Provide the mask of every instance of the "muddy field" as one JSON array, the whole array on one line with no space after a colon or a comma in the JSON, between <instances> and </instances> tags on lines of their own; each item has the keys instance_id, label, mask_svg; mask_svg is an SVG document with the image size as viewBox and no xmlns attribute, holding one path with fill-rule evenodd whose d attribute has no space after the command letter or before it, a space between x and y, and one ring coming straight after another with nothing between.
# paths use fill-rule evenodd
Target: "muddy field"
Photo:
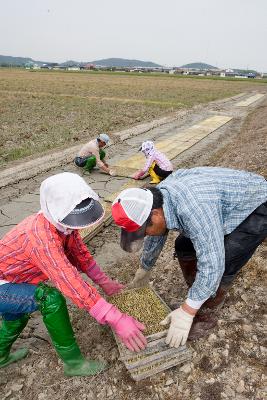
<instances>
[{"instance_id":1,"label":"muddy field","mask_svg":"<svg viewBox=\"0 0 267 400\"><path fill-rule=\"evenodd\" d=\"M222 98L229 97L241 92L264 88L266 84L262 83L184 78L152 76L137 76L106 74L47 72L20 70L0 69L0 163L2 167L8 163L28 156L42 154L44 152L66 147L79 141L85 141L101 131L113 132L173 112L174 110L186 108L199 104Z\"/></svg>"},{"instance_id":2,"label":"muddy field","mask_svg":"<svg viewBox=\"0 0 267 400\"><path fill-rule=\"evenodd\" d=\"M224 307L218 314L219 324L208 336L190 344L194 356L192 362L177 368L173 368L150 379L137 383L131 380L118 357L118 353L115 342L109 329L98 325L83 311L69 305L74 329L83 352L89 357L108 360L109 369L100 375L90 378L67 378L63 376L62 365L51 346L39 315L34 316L16 345L30 345L30 353L27 359L0 371L0 399L19 400L87 400L91 399L142 400L152 399L163 400L219 400L223 399L252 400L263 400L267 398L266 358L267 354L266 331L267 316L266 311L267 245L266 240L249 263L242 270L231 289ZM267 177L266 157L267 111L266 101L249 114L240 130L225 133L216 144L212 143L206 148L200 147L198 151L193 150L179 161L179 166L218 165L249 170L260 173ZM109 226L105 231L90 241L89 248L106 271L112 276L126 283L133 277L138 263L138 256L126 256L119 247L119 232L115 226ZM183 300L186 294L186 288L177 263L172 257L172 250L175 237L174 233L169 235L168 241L154 269L152 283L167 304L171 305Z\"/></svg>"}]
</instances>

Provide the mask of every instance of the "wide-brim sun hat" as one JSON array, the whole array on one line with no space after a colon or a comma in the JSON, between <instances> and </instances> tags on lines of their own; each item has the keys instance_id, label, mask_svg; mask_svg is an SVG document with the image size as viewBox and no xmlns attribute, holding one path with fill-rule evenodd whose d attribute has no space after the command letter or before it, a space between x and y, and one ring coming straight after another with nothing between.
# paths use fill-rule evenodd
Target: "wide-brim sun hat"
<instances>
[{"instance_id":1,"label":"wide-brim sun hat","mask_svg":"<svg viewBox=\"0 0 267 400\"><path fill-rule=\"evenodd\" d=\"M84 179L77 174L66 172L47 177L42 183L40 189L40 197L41 211L44 215L54 226L58 227L62 226L66 228L77 229L83 229L99 223L104 216L105 212L99 200L99 197L95 191L86 183Z\"/></svg>"},{"instance_id":2,"label":"wide-brim sun hat","mask_svg":"<svg viewBox=\"0 0 267 400\"><path fill-rule=\"evenodd\" d=\"M101 221L104 215L104 210L101 204L96 200L92 198L87 198L78 204L63 220L59 221L62 225L72 229L82 229L96 224Z\"/></svg>"}]
</instances>

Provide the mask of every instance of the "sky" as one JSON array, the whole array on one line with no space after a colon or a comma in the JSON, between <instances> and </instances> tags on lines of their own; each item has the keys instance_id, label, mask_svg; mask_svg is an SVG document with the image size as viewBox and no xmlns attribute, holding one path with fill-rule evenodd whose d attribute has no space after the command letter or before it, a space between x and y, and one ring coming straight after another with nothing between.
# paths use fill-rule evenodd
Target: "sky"
<instances>
[{"instance_id":1,"label":"sky","mask_svg":"<svg viewBox=\"0 0 267 400\"><path fill-rule=\"evenodd\" d=\"M88 61L114 57L151 61L167 66L178 66L193 62L204 62L220 68L232 68L255 69L261 72L267 72L267 0L121 0L14 0L10 1L0 0L0 54L13 56L30 57L36 60L55 62L62 62L67 60Z\"/></svg>"}]
</instances>

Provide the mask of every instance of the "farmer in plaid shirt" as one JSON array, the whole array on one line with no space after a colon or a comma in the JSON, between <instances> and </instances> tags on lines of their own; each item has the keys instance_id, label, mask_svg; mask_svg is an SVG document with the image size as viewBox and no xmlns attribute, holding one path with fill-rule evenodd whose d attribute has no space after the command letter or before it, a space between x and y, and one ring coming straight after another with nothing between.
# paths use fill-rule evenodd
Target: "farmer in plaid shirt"
<instances>
[{"instance_id":1,"label":"farmer in plaid shirt","mask_svg":"<svg viewBox=\"0 0 267 400\"><path fill-rule=\"evenodd\" d=\"M24 348L10 354L11 347L27 323L30 313L40 310L58 356L63 360L65 374L69 376L84 376L93 375L105 369L105 364L99 361L87 360L83 357L75 339L69 318L64 295L79 307L84 309L101 324L109 324L124 344L132 351L138 351L145 348L146 340L142 333L145 327L135 319L121 312L114 306L101 297L95 288L81 277L80 272L84 273L108 295L113 295L123 289L123 285L110 279L101 269L89 252L82 240L78 230L99 223L104 216L104 212L97 195L79 175L70 173L62 173L47 178L42 184L40 190L41 211L25 219L0 240L0 314L2 318L2 325L0 329L0 369L26 356L28 351ZM43 284L49 280L54 287Z\"/></svg>"},{"instance_id":2,"label":"farmer in plaid shirt","mask_svg":"<svg viewBox=\"0 0 267 400\"><path fill-rule=\"evenodd\" d=\"M146 235L141 261L141 265L129 287L137 287L148 283L151 271L163 247L170 229L179 232L175 244L175 255L178 259L182 272L189 289L187 298L181 306L170 314L162 323L170 325L167 337L167 343L175 347L185 344L192 326L190 337L206 333L199 328L209 329L216 324L216 319L209 318L208 314L198 314L195 319L195 323L192 327L193 320L199 309L213 309L223 304L224 299L229 287L240 269L244 266L267 235L267 181L261 176L248 172L222 168L201 167L190 169L180 169L173 173L155 188L147 189L128 189L122 192L113 203L112 212L115 223L122 227L121 238L121 247L127 251L136 251L141 248L144 237Z\"/></svg>"}]
</instances>

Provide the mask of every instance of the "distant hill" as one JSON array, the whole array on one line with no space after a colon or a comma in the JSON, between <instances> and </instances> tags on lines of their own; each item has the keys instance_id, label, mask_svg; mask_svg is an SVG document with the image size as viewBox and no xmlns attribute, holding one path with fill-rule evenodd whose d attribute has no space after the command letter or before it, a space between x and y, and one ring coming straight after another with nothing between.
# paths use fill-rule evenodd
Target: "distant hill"
<instances>
[{"instance_id":1,"label":"distant hill","mask_svg":"<svg viewBox=\"0 0 267 400\"><path fill-rule=\"evenodd\" d=\"M59 64L61 66L73 66L78 65L83 66L87 64L90 64L105 67L126 67L130 68L139 67L157 67L161 68L162 66L158 64L149 61L133 60L118 58L110 58L106 59L103 59L91 61L82 62L71 60L69 60Z\"/></svg>"},{"instance_id":2,"label":"distant hill","mask_svg":"<svg viewBox=\"0 0 267 400\"><path fill-rule=\"evenodd\" d=\"M126 67L130 68L139 67L146 67L150 68L155 67L163 67L160 65L149 61L133 60L118 58L109 58L107 59L103 59L91 61L84 62L80 62L72 60L69 60L64 62L59 65L62 66L71 66L78 65L82 66L83 65L90 64L105 67Z\"/></svg>"},{"instance_id":3,"label":"distant hill","mask_svg":"<svg viewBox=\"0 0 267 400\"><path fill-rule=\"evenodd\" d=\"M162 66L153 62L149 61L134 60L118 58L110 58L106 59L97 60L90 62L91 64L104 66L109 67L128 67L132 68L137 67L162 67Z\"/></svg>"},{"instance_id":4,"label":"distant hill","mask_svg":"<svg viewBox=\"0 0 267 400\"><path fill-rule=\"evenodd\" d=\"M70 66L84 65L88 63L84 62L80 62L72 60L68 60L64 62L59 64L61 66L65 66L72 67Z\"/></svg>"},{"instance_id":5,"label":"distant hill","mask_svg":"<svg viewBox=\"0 0 267 400\"><path fill-rule=\"evenodd\" d=\"M132 59L114 58L101 59L92 61L83 61L83 62L72 60L68 60L64 62L58 64L47 61L43 61L35 60L29 57L18 57L12 56L0 55L0 66L25 66L25 64L29 64L33 63L41 66L45 64L52 66L56 65L65 66L83 66L87 64L91 64L104 67L123 67L134 68L138 67L149 68L162 68L162 65L149 61L145 61ZM196 62L183 65L179 68L188 68L204 70L213 69L218 69L218 68L208 64L200 62ZM253 70L249 70L239 69L235 68L233 72L242 74L243 73L250 73L257 74L257 72Z\"/></svg>"},{"instance_id":6,"label":"distant hill","mask_svg":"<svg viewBox=\"0 0 267 400\"><path fill-rule=\"evenodd\" d=\"M16 57L10 56L0 55L0 65L5 65L20 66L24 65L27 63L34 63L40 65L41 65L47 62L41 61L35 61L31 58L27 57Z\"/></svg>"},{"instance_id":7,"label":"distant hill","mask_svg":"<svg viewBox=\"0 0 267 400\"><path fill-rule=\"evenodd\" d=\"M205 70L208 69L218 69L218 68L208 64L200 62L195 62L197 63L192 63L186 64L181 66L180 68L188 68Z\"/></svg>"},{"instance_id":8,"label":"distant hill","mask_svg":"<svg viewBox=\"0 0 267 400\"><path fill-rule=\"evenodd\" d=\"M133 60L120 58L110 58L106 59L103 59L92 61L81 62L72 60L69 60L59 64L59 65L64 66L69 66L90 64L99 65L106 67L127 67L131 68L138 67L161 67L161 65L155 63L150 61ZM0 55L0 65L4 65L23 66L28 63L34 63L38 65L51 64L50 62L44 61L36 61L31 58L27 57L17 57Z\"/></svg>"}]
</instances>

